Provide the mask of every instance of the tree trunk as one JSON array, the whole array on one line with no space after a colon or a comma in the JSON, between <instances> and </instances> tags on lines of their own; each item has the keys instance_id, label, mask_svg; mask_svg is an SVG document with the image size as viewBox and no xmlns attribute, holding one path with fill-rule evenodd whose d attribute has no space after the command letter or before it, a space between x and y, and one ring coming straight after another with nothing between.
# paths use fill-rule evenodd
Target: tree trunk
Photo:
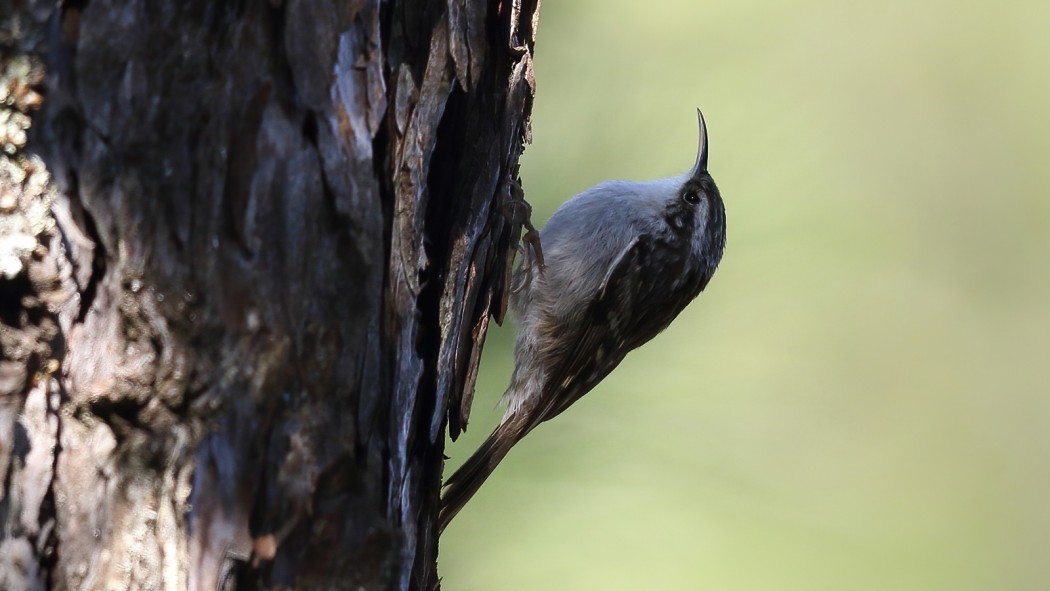
<instances>
[{"instance_id":1,"label":"tree trunk","mask_svg":"<svg viewBox=\"0 0 1050 591\"><path fill-rule=\"evenodd\" d=\"M538 0L390 0L125 0L8 0L0 3L0 104L0 345L0 589L436 589L436 529L446 417L454 437L464 426L489 314L500 315L506 272L520 229L503 214L524 142L534 89L531 64Z\"/></svg>"}]
</instances>

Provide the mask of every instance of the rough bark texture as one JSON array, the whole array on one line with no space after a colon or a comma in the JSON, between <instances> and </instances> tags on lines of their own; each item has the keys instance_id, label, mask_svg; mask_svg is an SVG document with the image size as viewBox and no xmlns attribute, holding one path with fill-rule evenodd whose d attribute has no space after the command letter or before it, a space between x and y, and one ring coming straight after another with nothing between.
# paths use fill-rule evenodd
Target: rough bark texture
<instances>
[{"instance_id":1,"label":"rough bark texture","mask_svg":"<svg viewBox=\"0 0 1050 591\"><path fill-rule=\"evenodd\" d=\"M427 589L437 587L435 519L447 416L454 436L465 426L478 357L491 313L499 314L505 270L519 228L501 215L525 137L533 93L531 62L538 0L399 0L128 0L0 1L0 109L0 345L0 589L197 589L236 588Z\"/></svg>"}]
</instances>

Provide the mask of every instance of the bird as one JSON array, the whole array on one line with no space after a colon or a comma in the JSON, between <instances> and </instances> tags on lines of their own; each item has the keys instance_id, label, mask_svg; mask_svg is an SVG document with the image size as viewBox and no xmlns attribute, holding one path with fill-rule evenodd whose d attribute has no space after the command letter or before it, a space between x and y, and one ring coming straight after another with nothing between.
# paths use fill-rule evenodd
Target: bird
<instances>
[{"instance_id":1,"label":"bird","mask_svg":"<svg viewBox=\"0 0 1050 591\"><path fill-rule=\"evenodd\" d=\"M694 167L680 176L641 182L615 180L603 182L580 193L561 205L538 234L545 255L538 261L529 257L517 268L511 308L518 321L512 378L501 400L506 409L498 425L476 452L445 482L438 519L439 533L443 531L517 442L542 423L559 415L604 379L628 354L663 331L708 285L721 260L726 242L726 216L722 197L708 170L708 132L703 113L698 109L699 140Z\"/></svg>"}]
</instances>

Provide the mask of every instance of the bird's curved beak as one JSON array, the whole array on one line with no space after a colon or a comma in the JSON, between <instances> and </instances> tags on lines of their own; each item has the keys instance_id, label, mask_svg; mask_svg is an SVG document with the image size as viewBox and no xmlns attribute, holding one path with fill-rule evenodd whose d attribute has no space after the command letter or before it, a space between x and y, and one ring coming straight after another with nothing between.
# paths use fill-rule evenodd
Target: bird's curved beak
<instances>
[{"instance_id":1,"label":"bird's curved beak","mask_svg":"<svg viewBox=\"0 0 1050 591\"><path fill-rule=\"evenodd\" d=\"M704 117L699 108L697 109L699 129L699 141L696 162L692 171L692 177L707 172L708 156L708 138L707 129Z\"/></svg>"}]
</instances>

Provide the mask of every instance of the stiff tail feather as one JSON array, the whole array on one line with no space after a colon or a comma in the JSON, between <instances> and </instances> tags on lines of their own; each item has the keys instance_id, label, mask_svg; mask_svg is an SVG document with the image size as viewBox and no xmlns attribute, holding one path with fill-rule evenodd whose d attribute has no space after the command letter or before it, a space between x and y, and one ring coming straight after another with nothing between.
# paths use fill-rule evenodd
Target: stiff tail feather
<instances>
[{"instance_id":1,"label":"stiff tail feather","mask_svg":"<svg viewBox=\"0 0 1050 591\"><path fill-rule=\"evenodd\" d=\"M444 531L448 524L477 491L513 446L525 434L523 421L519 415L499 425L480 447L445 483L446 490L442 496L439 518L439 533Z\"/></svg>"}]
</instances>

